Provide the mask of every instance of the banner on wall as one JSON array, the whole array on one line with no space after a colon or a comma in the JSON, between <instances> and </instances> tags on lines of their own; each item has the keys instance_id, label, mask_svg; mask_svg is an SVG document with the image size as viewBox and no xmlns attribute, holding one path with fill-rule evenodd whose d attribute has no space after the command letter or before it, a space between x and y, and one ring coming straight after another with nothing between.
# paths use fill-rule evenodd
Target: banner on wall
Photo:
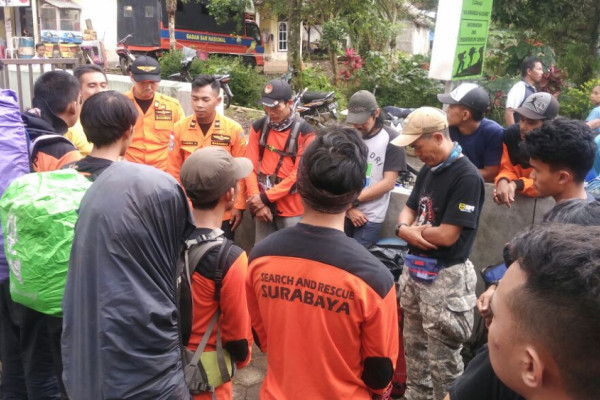
<instances>
[{"instance_id":1,"label":"banner on wall","mask_svg":"<svg viewBox=\"0 0 600 400\"><path fill-rule=\"evenodd\" d=\"M30 0L0 0L0 6L5 7L11 7L26 6L30 6Z\"/></svg>"},{"instance_id":2,"label":"banner on wall","mask_svg":"<svg viewBox=\"0 0 600 400\"><path fill-rule=\"evenodd\" d=\"M472 79L482 75L492 8L492 0L440 0L438 6L433 47L429 74L429 78L451 81L451 80Z\"/></svg>"}]
</instances>

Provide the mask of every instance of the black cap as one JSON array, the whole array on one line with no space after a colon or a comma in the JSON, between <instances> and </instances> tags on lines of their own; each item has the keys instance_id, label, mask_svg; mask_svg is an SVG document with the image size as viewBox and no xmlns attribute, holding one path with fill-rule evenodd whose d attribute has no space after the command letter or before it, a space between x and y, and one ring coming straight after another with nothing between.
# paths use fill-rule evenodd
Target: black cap
<instances>
[{"instance_id":1,"label":"black cap","mask_svg":"<svg viewBox=\"0 0 600 400\"><path fill-rule=\"evenodd\" d=\"M274 107L283 101L285 102L289 101L292 97L292 90L289 84L285 81L281 79L276 79L268 82L263 89L261 98L257 103L267 107Z\"/></svg>"},{"instance_id":2,"label":"black cap","mask_svg":"<svg viewBox=\"0 0 600 400\"><path fill-rule=\"evenodd\" d=\"M490 100L486 91L480 86L473 83L463 83L456 88L449 94L438 94L437 96L439 101L444 104L458 104L478 112L484 113L490 105Z\"/></svg>"},{"instance_id":3,"label":"black cap","mask_svg":"<svg viewBox=\"0 0 600 400\"><path fill-rule=\"evenodd\" d=\"M133 63L131 69L132 77L136 82L147 81L159 82L161 80L160 73L160 65L156 59L152 57L148 56L139 56Z\"/></svg>"}]
</instances>

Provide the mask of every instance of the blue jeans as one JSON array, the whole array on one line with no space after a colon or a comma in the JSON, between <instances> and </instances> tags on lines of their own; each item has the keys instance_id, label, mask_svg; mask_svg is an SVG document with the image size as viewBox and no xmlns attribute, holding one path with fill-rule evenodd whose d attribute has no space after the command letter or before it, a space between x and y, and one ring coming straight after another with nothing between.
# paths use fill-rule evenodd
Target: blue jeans
<instances>
[{"instance_id":1,"label":"blue jeans","mask_svg":"<svg viewBox=\"0 0 600 400\"><path fill-rule=\"evenodd\" d=\"M383 223L368 222L364 225L360 227L355 227L350 220L346 217L345 222L344 230L347 236L351 237L358 241L362 245L366 248L368 248L379 240L379 234L381 230Z\"/></svg>"}]
</instances>

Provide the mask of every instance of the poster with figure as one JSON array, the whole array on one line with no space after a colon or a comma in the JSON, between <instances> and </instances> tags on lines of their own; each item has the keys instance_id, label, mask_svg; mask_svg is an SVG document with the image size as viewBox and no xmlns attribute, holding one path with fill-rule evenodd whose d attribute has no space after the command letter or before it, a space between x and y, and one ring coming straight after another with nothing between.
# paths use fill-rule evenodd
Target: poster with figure
<instances>
[{"instance_id":1,"label":"poster with figure","mask_svg":"<svg viewBox=\"0 0 600 400\"><path fill-rule=\"evenodd\" d=\"M439 0L435 32L435 37L433 45L429 77L435 79L448 80L472 79L482 75L492 7L492 0Z\"/></svg>"}]
</instances>

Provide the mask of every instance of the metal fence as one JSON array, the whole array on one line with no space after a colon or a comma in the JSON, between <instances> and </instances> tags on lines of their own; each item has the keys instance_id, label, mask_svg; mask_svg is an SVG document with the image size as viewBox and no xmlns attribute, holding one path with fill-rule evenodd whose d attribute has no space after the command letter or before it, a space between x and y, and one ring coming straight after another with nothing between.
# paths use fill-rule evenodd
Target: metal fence
<instances>
[{"instance_id":1,"label":"metal fence","mask_svg":"<svg viewBox=\"0 0 600 400\"><path fill-rule=\"evenodd\" d=\"M0 77L0 88L12 89L17 93L19 102L20 109L24 112L24 106L29 107L33 96L33 91L34 83L38 76L48 71L58 69L73 69L79 65L79 60L76 58L61 58L59 59L4 59L0 60L4 65Z\"/></svg>"}]
</instances>

